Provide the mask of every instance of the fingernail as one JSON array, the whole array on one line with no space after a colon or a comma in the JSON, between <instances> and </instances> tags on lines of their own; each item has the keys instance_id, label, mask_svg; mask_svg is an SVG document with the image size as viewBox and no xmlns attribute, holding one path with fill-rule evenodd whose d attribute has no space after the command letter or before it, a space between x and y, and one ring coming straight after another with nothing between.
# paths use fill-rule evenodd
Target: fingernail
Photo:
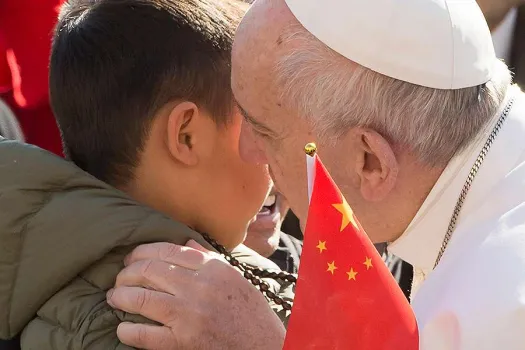
<instances>
[{"instance_id":1,"label":"fingernail","mask_svg":"<svg viewBox=\"0 0 525 350\"><path fill-rule=\"evenodd\" d=\"M133 330L134 324L129 322L121 322L117 327L117 335L120 339L121 335L125 337L127 331Z\"/></svg>"},{"instance_id":2,"label":"fingernail","mask_svg":"<svg viewBox=\"0 0 525 350\"><path fill-rule=\"evenodd\" d=\"M114 307L114 305L111 300L112 296L114 292L114 289L113 288L109 290L108 291L106 295L106 299L108 304L112 307Z\"/></svg>"}]
</instances>

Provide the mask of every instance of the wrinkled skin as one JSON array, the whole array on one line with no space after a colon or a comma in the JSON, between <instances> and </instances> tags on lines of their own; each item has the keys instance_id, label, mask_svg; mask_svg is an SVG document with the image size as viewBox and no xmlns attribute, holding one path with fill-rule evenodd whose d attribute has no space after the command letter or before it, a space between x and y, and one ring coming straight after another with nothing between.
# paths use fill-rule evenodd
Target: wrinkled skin
<instances>
[{"instance_id":1,"label":"wrinkled skin","mask_svg":"<svg viewBox=\"0 0 525 350\"><path fill-rule=\"evenodd\" d=\"M108 292L108 303L115 308L136 314L140 314L163 325L156 326L139 324L122 323L116 332L120 340L127 345L142 349L233 349L278 349L282 348L285 331L281 322L271 309L262 294L251 285L243 276L214 253L209 252L191 240L186 248L166 243L157 243L138 247L128 257L125 262L126 267L119 275L114 289Z\"/></svg>"}]
</instances>

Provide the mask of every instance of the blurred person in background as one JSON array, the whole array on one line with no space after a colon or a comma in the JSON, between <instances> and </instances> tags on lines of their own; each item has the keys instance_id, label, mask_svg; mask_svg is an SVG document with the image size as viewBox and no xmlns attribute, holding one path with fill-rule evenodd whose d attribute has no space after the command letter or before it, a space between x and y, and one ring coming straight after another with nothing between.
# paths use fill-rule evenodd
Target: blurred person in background
<instances>
[{"instance_id":1,"label":"blurred person in background","mask_svg":"<svg viewBox=\"0 0 525 350\"><path fill-rule=\"evenodd\" d=\"M27 142L38 146L62 156L62 149L60 136L49 101L48 82L48 70L52 31L57 19L59 7L65 0L1 0L0 5L0 97L10 108L16 116L24 133Z\"/></svg>"},{"instance_id":2,"label":"blurred person in background","mask_svg":"<svg viewBox=\"0 0 525 350\"><path fill-rule=\"evenodd\" d=\"M525 85L525 0L477 0L477 1L485 16L491 30L495 49L497 56L505 61L514 73L514 81L523 88Z\"/></svg>"},{"instance_id":3,"label":"blurred person in background","mask_svg":"<svg viewBox=\"0 0 525 350\"><path fill-rule=\"evenodd\" d=\"M273 187L261 210L257 215L255 221L250 224L244 244L264 257L268 258L279 266L283 271L294 273L298 273L299 262L302 249L302 241L282 231L281 226L284 218L289 210L289 206L285 198Z\"/></svg>"},{"instance_id":4,"label":"blurred person in background","mask_svg":"<svg viewBox=\"0 0 525 350\"><path fill-rule=\"evenodd\" d=\"M24 136L16 117L12 111L7 104L0 98L0 137L3 137L7 139L20 141L24 141Z\"/></svg>"},{"instance_id":5,"label":"blurred person in background","mask_svg":"<svg viewBox=\"0 0 525 350\"><path fill-rule=\"evenodd\" d=\"M507 16L514 10L524 4L524 0L476 0L481 9L484 14L488 24L491 31L494 31L499 26L500 26Z\"/></svg>"}]
</instances>

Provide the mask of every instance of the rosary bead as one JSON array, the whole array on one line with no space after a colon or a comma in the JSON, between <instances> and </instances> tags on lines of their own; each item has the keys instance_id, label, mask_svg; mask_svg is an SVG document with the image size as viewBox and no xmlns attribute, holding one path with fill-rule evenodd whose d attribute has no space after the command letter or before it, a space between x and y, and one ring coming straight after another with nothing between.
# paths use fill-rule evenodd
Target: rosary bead
<instances>
[{"instance_id":1,"label":"rosary bead","mask_svg":"<svg viewBox=\"0 0 525 350\"><path fill-rule=\"evenodd\" d=\"M274 293L271 291L267 291L266 294L269 298L274 299L276 297L275 293Z\"/></svg>"},{"instance_id":2,"label":"rosary bead","mask_svg":"<svg viewBox=\"0 0 525 350\"><path fill-rule=\"evenodd\" d=\"M229 264L242 272L244 277L277 305L281 305L284 310L291 311L292 307L292 304L286 301L271 291L268 283L259 278L266 278L279 279L295 283L297 279L294 275L283 272L273 272L263 269L249 266L245 263L240 262L226 250L223 246L219 244L213 239L206 234L201 234L209 244L224 257Z\"/></svg>"}]
</instances>

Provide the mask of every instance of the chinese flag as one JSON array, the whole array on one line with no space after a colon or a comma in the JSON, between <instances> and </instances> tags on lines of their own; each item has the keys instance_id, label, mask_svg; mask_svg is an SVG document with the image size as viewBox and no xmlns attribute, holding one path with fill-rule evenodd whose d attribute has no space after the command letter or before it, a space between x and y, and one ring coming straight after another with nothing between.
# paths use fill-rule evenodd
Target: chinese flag
<instances>
[{"instance_id":1,"label":"chinese flag","mask_svg":"<svg viewBox=\"0 0 525 350\"><path fill-rule=\"evenodd\" d=\"M411 307L375 248L356 219L351 209L318 157L307 157L308 167L310 204L295 299L287 332L284 349L290 350L309 349L397 350L417 350L419 341L416 320Z\"/></svg>"}]
</instances>

